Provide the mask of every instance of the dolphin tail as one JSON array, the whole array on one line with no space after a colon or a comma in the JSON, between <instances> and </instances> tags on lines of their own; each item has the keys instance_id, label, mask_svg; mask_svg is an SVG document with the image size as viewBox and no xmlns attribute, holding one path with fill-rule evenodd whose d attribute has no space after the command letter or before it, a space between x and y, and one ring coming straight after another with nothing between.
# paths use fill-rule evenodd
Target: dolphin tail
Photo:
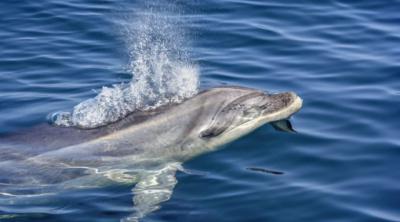
<instances>
[{"instance_id":1,"label":"dolphin tail","mask_svg":"<svg viewBox=\"0 0 400 222\"><path fill-rule=\"evenodd\" d=\"M124 222L137 222L148 214L160 208L160 204L170 199L172 195L175 186L177 182L175 175L177 170L182 170L181 163L169 163L162 168L158 170L147 171L141 175L140 179L132 190L135 213L122 220Z\"/></svg>"}]
</instances>

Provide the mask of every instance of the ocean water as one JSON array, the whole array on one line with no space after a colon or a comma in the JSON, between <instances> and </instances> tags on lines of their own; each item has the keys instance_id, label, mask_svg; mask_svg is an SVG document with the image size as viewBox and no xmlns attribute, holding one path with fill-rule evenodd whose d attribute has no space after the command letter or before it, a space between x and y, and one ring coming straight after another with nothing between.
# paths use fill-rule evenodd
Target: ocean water
<instances>
[{"instance_id":1,"label":"ocean water","mask_svg":"<svg viewBox=\"0 0 400 222\"><path fill-rule=\"evenodd\" d=\"M0 4L0 134L22 131L46 121L52 121L56 124L89 128L103 125L121 118L136 109L151 109L169 102L178 102L204 89L221 85L239 85L272 92L295 91L304 99L303 109L293 117L292 122L298 133L290 134L275 131L269 126L265 126L215 152L204 155L185 163L183 167L197 173L193 174L177 173L178 183L170 200L162 204L162 208L148 215L143 221L272 221L277 222L296 221L400 221L400 132L400 2L396 0L380 1L329 1L197 0L113 1L109 0L19 1L3 0ZM34 203L20 203L16 206L0 206L0 221L118 221L132 213L131 186L112 186L96 189L81 190L62 194L50 204L39 199ZM249 166L282 171L283 175L274 175L248 170Z\"/></svg>"}]
</instances>

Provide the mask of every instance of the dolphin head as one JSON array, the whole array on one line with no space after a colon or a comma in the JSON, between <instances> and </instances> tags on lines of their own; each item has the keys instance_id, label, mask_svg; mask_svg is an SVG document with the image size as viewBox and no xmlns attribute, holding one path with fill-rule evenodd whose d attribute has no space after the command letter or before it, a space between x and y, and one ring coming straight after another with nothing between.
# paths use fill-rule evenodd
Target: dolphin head
<instances>
[{"instance_id":1,"label":"dolphin head","mask_svg":"<svg viewBox=\"0 0 400 222\"><path fill-rule=\"evenodd\" d=\"M235 87L223 87L214 89L214 93L210 98L215 107L213 113L209 116L208 121L200 131L198 136L206 142L209 148L220 146L236 139L246 134L267 123L271 123L276 129L287 131L292 130L290 123L286 120L302 108L302 99L293 92L274 93L272 94L252 89Z\"/></svg>"}]
</instances>

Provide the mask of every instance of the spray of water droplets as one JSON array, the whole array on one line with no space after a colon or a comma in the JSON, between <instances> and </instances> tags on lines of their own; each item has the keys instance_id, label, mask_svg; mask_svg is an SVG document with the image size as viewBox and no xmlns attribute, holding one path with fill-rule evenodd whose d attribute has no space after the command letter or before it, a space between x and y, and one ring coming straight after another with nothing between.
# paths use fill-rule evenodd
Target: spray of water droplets
<instances>
[{"instance_id":1,"label":"spray of water droplets","mask_svg":"<svg viewBox=\"0 0 400 222\"><path fill-rule=\"evenodd\" d=\"M52 115L50 119L55 125L66 126L73 126L83 128L93 128L117 121L137 110L150 110L169 103L178 103L198 92L198 67L191 62L187 50L187 39L184 30L179 24L182 22L176 12L177 7L171 4L167 5L159 5L152 3L132 11L121 28L129 55L128 71L133 74L131 82L118 84L111 87L103 87L96 97L86 100L75 106L71 112L58 112Z\"/></svg>"}]
</instances>

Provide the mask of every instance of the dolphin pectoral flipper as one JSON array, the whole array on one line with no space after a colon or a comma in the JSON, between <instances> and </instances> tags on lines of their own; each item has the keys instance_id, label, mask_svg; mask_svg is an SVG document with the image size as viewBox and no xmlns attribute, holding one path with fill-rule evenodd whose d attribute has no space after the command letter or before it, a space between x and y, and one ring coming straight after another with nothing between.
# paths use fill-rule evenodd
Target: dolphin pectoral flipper
<instances>
[{"instance_id":1,"label":"dolphin pectoral flipper","mask_svg":"<svg viewBox=\"0 0 400 222\"><path fill-rule=\"evenodd\" d=\"M230 106L227 106L214 116L212 123L204 130L200 132L200 137L203 138L210 138L218 136L228 129L232 123L234 119L234 118L237 114L237 110L234 110L230 109Z\"/></svg>"},{"instance_id":2,"label":"dolphin pectoral flipper","mask_svg":"<svg viewBox=\"0 0 400 222\"><path fill-rule=\"evenodd\" d=\"M293 132L296 133L296 131L294 130L290 121L286 119L285 119L283 120L282 120L270 123L273 127L275 129L279 131L289 132Z\"/></svg>"},{"instance_id":3,"label":"dolphin pectoral flipper","mask_svg":"<svg viewBox=\"0 0 400 222\"><path fill-rule=\"evenodd\" d=\"M181 169L180 163L169 163L162 168L158 170L147 171L143 173L139 181L132 190L134 196L133 197L134 208L136 212L122 221L138 221L145 216L150 213L160 208L160 203L164 202L170 199L172 195L174 187L177 183L176 176L175 178L176 171Z\"/></svg>"}]
</instances>

